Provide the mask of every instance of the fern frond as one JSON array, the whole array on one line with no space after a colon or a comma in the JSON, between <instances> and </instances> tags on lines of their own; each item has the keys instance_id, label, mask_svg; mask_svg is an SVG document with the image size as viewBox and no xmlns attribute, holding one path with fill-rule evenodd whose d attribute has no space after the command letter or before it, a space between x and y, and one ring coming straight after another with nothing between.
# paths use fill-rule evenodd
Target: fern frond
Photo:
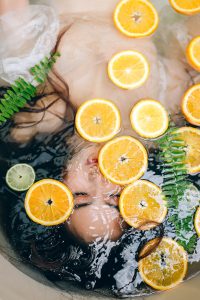
<instances>
[{"instance_id":1,"label":"fern frond","mask_svg":"<svg viewBox=\"0 0 200 300\"><path fill-rule=\"evenodd\" d=\"M15 82L0 101L0 121L1 123L12 117L14 113L19 111L20 109L24 107L26 103L32 99L36 94L36 88L31 84L27 82L22 78L17 79Z\"/></svg>"},{"instance_id":2,"label":"fern frond","mask_svg":"<svg viewBox=\"0 0 200 300\"><path fill-rule=\"evenodd\" d=\"M61 55L57 52L50 56L50 58L46 57L38 64L33 67L30 69L30 73L34 76L34 80L38 82L40 84L44 83L44 82L46 79L50 70L51 70L53 66L56 61L56 59Z\"/></svg>"},{"instance_id":3,"label":"fern frond","mask_svg":"<svg viewBox=\"0 0 200 300\"><path fill-rule=\"evenodd\" d=\"M181 218L179 216L179 210L182 203L183 203L186 191L191 187L191 183L188 179L187 169L186 162L186 146L184 142L177 133L177 128L172 125L164 137L163 137L157 141L158 146L160 150L159 155L159 160L161 164L163 180L162 190L167 200L169 211L169 220L172 224L175 229L175 232L179 242L189 253L193 252L197 241L197 237L194 228L193 221L195 210L195 208L187 211L185 217ZM188 239L188 237L191 233L191 235Z\"/></svg>"},{"instance_id":4,"label":"fern frond","mask_svg":"<svg viewBox=\"0 0 200 300\"><path fill-rule=\"evenodd\" d=\"M27 82L22 78L18 78L15 82L7 91L5 95L0 100L0 124L1 124L13 116L17 112L26 105L26 103L36 96L37 90L33 84ZM47 57L38 64L31 68L30 72L33 76L35 81L39 83L44 83L46 79L49 72L53 66L56 61L57 57L60 56L59 53L54 53L48 59Z\"/></svg>"}]
</instances>

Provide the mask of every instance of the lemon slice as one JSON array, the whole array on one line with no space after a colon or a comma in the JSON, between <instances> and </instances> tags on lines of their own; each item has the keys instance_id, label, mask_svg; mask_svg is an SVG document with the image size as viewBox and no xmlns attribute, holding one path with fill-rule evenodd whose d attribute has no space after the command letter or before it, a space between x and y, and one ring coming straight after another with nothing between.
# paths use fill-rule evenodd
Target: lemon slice
<instances>
[{"instance_id":1,"label":"lemon slice","mask_svg":"<svg viewBox=\"0 0 200 300\"><path fill-rule=\"evenodd\" d=\"M170 3L173 8L178 12L182 14L188 15L192 15L196 14L200 12L200 0L169 0Z\"/></svg>"},{"instance_id":2,"label":"lemon slice","mask_svg":"<svg viewBox=\"0 0 200 300\"><path fill-rule=\"evenodd\" d=\"M200 71L200 36L193 38L192 40L189 44L187 48L186 54L187 56L188 61L191 66L198 71Z\"/></svg>"},{"instance_id":3,"label":"lemon slice","mask_svg":"<svg viewBox=\"0 0 200 300\"><path fill-rule=\"evenodd\" d=\"M39 224L46 226L52 226L60 224L66 221L69 217L72 212L74 204L73 200L73 196L71 192L66 185L56 180L50 179L44 179L33 184L29 190L26 195L25 202L25 209L27 214L31 220Z\"/></svg>"},{"instance_id":4,"label":"lemon slice","mask_svg":"<svg viewBox=\"0 0 200 300\"><path fill-rule=\"evenodd\" d=\"M169 119L168 114L164 107L157 101L150 99L146 99L138 102L133 108L130 117L132 126L135 131L141 136L145 138L156 138L164 134L168 128L169 124Z\"/></svg>"},{"instance_id":5,"label":"lemon slice","mask_svg":"<svg viewBox=\"0 0 200 300\"><path fill-rule=\"evenodd\" d=\"M154 184L148 181L144 180L139 180L126 187L121 194L119 204L120 212L125 221L131 226L135 228L138 228L143 230L147 230L152 228L163 222L166 216L167 212L167 208L160 188Z\"/></svg>"},{"instance_id":6,"label":"lemon slice","mask_svg":"<svg viewBox=\"0 0 200 300\"><path fill-rule=\"evenodd\" d=\"M165 237L160 243L148 256L144 258L139 261L139 271L142 278L148 285L157 290L167 290L172 288L176 286L182 282L187 272L188 265L188 261L187 254L183 247L173 240ZM154 242L156 239L147 243L142 250L143 253L148 252L150 248L154 249Z\"/></svg>"},{"instance_id":7,"label":"lemon slice","mask_svg":"<svg viewBox=\"0 0 200 300\"><path fill-rule=\"evenodd\" d=\"M33 168L30 165L26 164L17 164L15 165L9 169L6 175L6 182L11 189L17 191L24 191L28 190L35 180L35 172Z\"/></svg>"},{"instance_id":8,"label":"lemon slice","mask_svg":"<svg viewBox=\"0 0 200 300\"><path fill-rule=\"evenodd\" d=\"M200 146L200 130L192 127L183 127L179 129L178 128L177 133L179 133L180 137L186 144L186 160L188 171L189 173L194 174L200 172L200 150L199 152Z\"/></svg>"},{"instance_id":9,"label":"lemon slice","mask_svg":"<svg viewBox=\"0 0 200 300\"><path fill-rule=\"evenodd\" d=\"M196 212L195 217L194 223L196 231L199 237L200 237L200 207L199 207Z\"/></svg>"},{"instance_id":10,"label":"lemon slice","mask_svg":"<svg viewBox=\"0 0 200 300\"><path fill-rule=\"evenodd\" d=\"M123 136L116 138L104 145L99 154L99 167L102 173L107 179L116 184L121 185L126 185L135 181L141 177L145 172L147 168L148 164L148 159L147 152L143 145L136 139L129 136Z\"/></svg>"},{"instance_id":11,"label":"lemon slice","mask_svg":"<svg viewBox=\"0 0 200 300\"><path fill-rule=\"evenodd\" d=\"M199 84L192 86L185 94L183 98L181 106L183 114L188 122L194 125L200 126L200 84Z\"/></svg>"},{"instance_id":12,"label":"lemon slice","mask_svg":"<svg viewBox=\"0 0 200 300\"><path fill-rule=\"evenodd\" d=\"M114 22L118 30L127 36L135 38L148 36L152 34L156 30L158 26L159 20L158 14L155 8L150 1L146 0L121 0L117 6L114 13Z\"/></svg>"},{"instance_id":13,"label":"lemon slice","mask_svg":"<svg viewBox=\"0 0 200 300\"><path fill-rule=\"evenodd\" d=\"M135 51L123 51L113 56L108 65L108 73L109 77L114 84L121 88L129 90L137 88L144 84L148 78L149 77L150 67L148 62L144 55L139 52Z\"/></svg>"},{"instance_id":14,"label":"lemon slice","mask_svg":"<svg viewBox=\"0 0 200 300\"><path fill-rule=\"evenodd\" d=\"M75 122L78 133L85 139L89 141L98 143L105 142L113 138L120 130L121 122L121 118L119 110L115 105L115 104L110 101L103 99L95 99L84 102L80 107L77 112Z\"/></svg>"}]
</instances>

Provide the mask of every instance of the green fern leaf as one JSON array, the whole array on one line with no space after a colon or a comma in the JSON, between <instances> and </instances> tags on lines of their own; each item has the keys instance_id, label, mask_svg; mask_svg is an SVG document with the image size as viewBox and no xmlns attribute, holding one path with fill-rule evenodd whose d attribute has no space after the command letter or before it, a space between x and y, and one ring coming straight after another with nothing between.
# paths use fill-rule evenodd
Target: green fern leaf
<instances>
[{"instance_id":1,"label":"green fern leaf","mask_svg":"<svg viewBox=\"0 0 200 300\"><path fill-rule=\"evenodd\" d=\"M158 140L157 143L160 150L159 155L159 159L161 163L163 180L162 190L167 200L169 211L169 220L174 228L177 237L180 244L190 253L194 251L197 240L197 236L195 232L193 223L195 208L187 212L187 217L180 218L178 213L181 201L184 199L186 191L191 187L191 183L188 179L186 163L186 147L184 141L180 139L179 135L176 132L177 128L172 124L165 136ZM191 234L190 238L186 239L186 236Z\"/></svg>"},{"instance_id":2,"label":"green fern leaf","mask_svg":"<svg viewBox=\"0 0 200 300\"><path fill-rule=\"evenodd\" d=\"M20 78L19 79L15 81L15 82L0 101L0 123L4 122L8 119L13 116L14 113L18 112L20 108L24 107L28 100L29 100L33 97L32 96L36 95L36 89L32 84L27 82L24 79Z\"/></svg>"},{"instance_id":3,"label":"green fern leaf","mask_svg":"<svg viewBox=\"0 0 200 300\"><path fill-rule=\"evenodd\" d=\"M22 108L33 98L37 95L37 90L33 84L27 82L22 78L18 78L15 82L7 91L6 93L0 101L0 124L1 124L13 116L17 112ZM31 68L30 72L33 76L34 80L40 84L45 82L49 72L55 63L57 58L61 54L57 53L53 53L55 54L51 54L50 58L45 57L40 63Z\"/></svg>"},{"instance_id":4,"label":"green fern leaf","mask_svg":"<svg viewBox=\"0 0 200 300\"><path fill-rule=\"evenodd\" d=\"M50 58L45 57L40 63L36 65L32 68L31 67L30 73L34 76L34 80L38 82L39 84L43 83L46 79L49 72L52 68L54 63L56 62L56 59L61 55L57 52L50 56Z\"/></svg>"}]
</instances>

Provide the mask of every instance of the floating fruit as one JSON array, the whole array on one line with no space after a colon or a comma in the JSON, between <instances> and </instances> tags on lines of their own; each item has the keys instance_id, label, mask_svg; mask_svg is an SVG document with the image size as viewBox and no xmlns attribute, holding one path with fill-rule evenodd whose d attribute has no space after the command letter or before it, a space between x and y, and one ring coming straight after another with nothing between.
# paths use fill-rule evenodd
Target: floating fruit
<instances>
[{"instance_id":1,"label":"floating fruit","mask_svg":"<svg viewBox=\"0 0 200 300\"><path fill-rule=\"evenodd\" d=\"M144 55L139 52L135 51L123 51L113 56L108 65L108 74L112 82L119 87L125 89L129 90L137 88L144 84L148 78L150 69L149 63L148 62Z\"/></svg>"},{"instance_id":2,"label":"floating fruit","mask_svg":"<svg viewBox=\"0 0 200 300\"><path fill-rule=\"evenodd\" d=\"M105 142L113 138L120 130L121 122L121 118L119 110L115 105L115 104L110 101L103 99L94 99L85 102L80 106L76 115L76 121L75 119L76 128L79 134L85 139L89 141L98 143Z\"/></svg>"},{"instance_id":3,"label":"floating fruit","mask_svg":"<svg viewBox=\"0 0 200 300\"><path fill-rule=\"evenodd\" d=\"M159 20L158 14L155 8L150 1L146 0L121 0L117 6L114 13L114 22L116 26L119 30L121 32L127 36L135 38L148 36L152 34L156 30L158 26Z\"/></svg>"},{"instance_id":4,"label":"floating fruit","mask_svg":"<svg viewBox=\"0 0 200 300\"><path fill-rule=\"evenodd\" d=\"M196 212L195 217L194 223L196 231L199 237L200 237L200 207L199 207Z\"/></svg>"},{"instance_id":5,"label":"floating fruit","mask_svg":"<svg viewBox=\"0 0 200 300\"><path fill-rule=\"evenodd\" d=\"M74 204L73 201L73 196L71 192L66 185L56 180L50 179L44 179L33 184L29 190L26 195L25 202L25 209L27 214L31 220L39 224L46 226L51 226L60 224L66 221L69 217L73 209Z\"/></svg>"},{"instance_id":6,"label":"floating fruit","mask_svg":"<svg viewBox=\"0 0 200 300\"><path fill-rule=\"evenodd\" d=\"M128 136L123 136L116 138L104 145L99 154L99 166L102 173L107 179L116 184L122 185L126 185L131 183L135 181L141 177L145 172L147 168L148 164L148 159L147 152L143 145L139 141L132 137Z\"/></svg>"},{"instance_id":7,"label":"floating fruit","mask_svg":"<svg viewBox=\"0 0 200 300\"><path fill-rule=\"evenodd\" d=\"M200 72L200 36L199 36L192 39L187 48L187 49L186 53L189 64L195 69Z\"/></svg>"},{"instance_id":8,"label":"floating fruit","mask_svg":"<svg viewBox=\"0 0 200 300\"><path fill-rule=\"evenodd\" d=\"M160 188L154 184L148 181L144 180L138 180L125 188L121 194L119 204L120 212L125 221L131 226L138 229L147 230L152 228L163 222L166 216L167 212L167 208Z\"/></svg>"},{"instance_id":9,"label":"floating fruit","mask_svg":"<svg viewBox=\"0 0 200 300\"><path fill-rule=\"evenodd\" d=\"M178 128L177 132L182 140L185 141L186 147L186 161L189 173L194 174L200 172L200 150L199 152L200 146L200 130L192 127L183 127L179 129Z\"/></svg>"},{"instance_id":10,"label":"floating fruit","mask_svg":"<svg viewBox=\"0 0 200 300\"><path fill-rule=\"evenodd\" d=\"M170 3L174 9L178 12L182 14L189 15L193 15L200 12L200 0L169 0Z\"/></svg>"},{"instance_id":11,"label":"floating fruit","mask_svg":"<svg viewBox=\"0 0 200 300\"><path fill-rule=\"evenodd\" d=\"M197 84L188 89L183 98L181 106L183 114L188 122L194 125L200 126L200 84Z\"/></svg>"},{"instance_id":12,"label":"floating fruit","mask_svg":"<svg viewBox=\"0 0 200 300\"><path fill-rule=\"evenodd\" d=\"M181 246L175 241L170 238L164 237L160 243L158 244L156 239L152 240L145 245L140 254L143 258L139 261L139 271L142 278L148 285L157 290L167 290L172 288L176 286L183 281L187 271L188 265L188 261L187 254L183 247ZM144 253L148 253L146 257L144 257Z\"/></svg>"},{"instance_id":13,"label":"floating fruit","mask_svg":"<svg viewBox=\"0 0 200 300\"><path fill-rule=\"evenodd\" d=\"M142 137L151 139L152 138L156 138L162 135L167 131L169 124L169 119L168 114L165 108L157 101L150 99L146 99L139 101L133 108L130 117L132 126L135 131Z\"/></svg>"},{"instance_id":14,"label":"floating fruit","mask_svg":"<svg viewBox=\"0 0 200 300\"><path fill-rule=\"evenodd\" d=\"M17 164L15 165L9 169L6 175L6 182L10 188L16 191L24 191L28 190L35 180L35 172L33 168L29 165L27 164Z\"/></svg>"}]
</instances>

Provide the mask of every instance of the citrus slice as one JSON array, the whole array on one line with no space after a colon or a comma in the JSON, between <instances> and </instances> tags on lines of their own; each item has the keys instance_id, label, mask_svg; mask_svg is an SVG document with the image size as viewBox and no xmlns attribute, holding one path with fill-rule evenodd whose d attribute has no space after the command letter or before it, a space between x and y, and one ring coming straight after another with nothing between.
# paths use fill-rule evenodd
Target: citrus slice
<instances>
[{"instance_id":1,"label":"citrus slice","mask_svg":"<svg viewBox=\"0 0 200 300\"><path fill-rule=\"evenodd\" d=\"M198 207L197 211L196 211L194 223L196 231L199 237L200 237L200 207Z\"/></svg>"},{"instance_id":2,"label":"citrus slice","mask_svg":"<svg viewBox=\"0 0 200 300\"><path fill-rule=\"evenodd\" d=\"M192 15L200 12L200 0L169 0L169 1L171 5L177 12L187 15Z\"/></svg>"},{"instance_id":3,"label":"citrus slice","mask_svg":"<svg viewBox=\"0 0 200 300\"><path fill-rule=\"evenodd\" d=\"M74 204L73 203L73 196L71 192L66 185L56 180L50 179L44 179L33 184L29 190L26 195L25 202L25 209L27 214L31 220L39 224L46 226L51 226L60 224L66 221L69 217L73 209Z\"/></svg>"},{"instance_id":4,"label":"citrus slice","mask_svg":"<svg viewBox=\"0 0 200 300\"><path fill-rule=\"evenodd\" d=\"M117 6L114 13L114 22L117 28L121 32L127 36L136 38L148 36L152 34L156 30L158 26L159 20L158 14L155 8L150 1L146 0L121 0Z\"/></svg>"},{"instance_id":5,"label":"citrus slice","mask_svg":"<svg viewBox=\"0 0 200 300\"><path fill-rule=\"evenodd\" d=\"M200 124L200 84L198 84L193 86L185 93L185 94L183 98L181 106L182 110L183 113L187 121L192 124L195 125L199 126Z\"/></svg>"},{"instance_id":6,"label":"citrus slice","mask_svg":"<svg viewBox=\"0 0 200 300\"><path fill-rule=\"evenodd\" d=\"M109 142L105 145L103 147L100 151L99 156L99 167L102 173L107 179L116 184L121 185L126 185L135 181L141 177L147 169L148 163L148 159L147 152L143 145L136 139L129 136L121 136Z\"/></svg>"},{"instance_id":7,"label":"citrus slice","mask_svg":"<svg viewBox=\"0 0 200 300\"><path fill-rule=\"evenodd\" d=\"M6 182L11 189L17 191L24 191L28 190L35 180L35 174L34 170L30 165L26 164L17 164L15 165L9 169L6 175Z\"/></svg>"},{"instance_id":8,"label":"citrus slice","mask_svg":"<svg viewBox=\"0 0 200 300\"><path fill-rule=\"evenodd\" d=\"M160 188L154 184L148 181L144 180L139 180L126 187L121 194L119 204L120 212L125 221L131 226L135 228L138 228L143 230L147 230L152 228L163 222L166 216L167 212L167 208Z\"/></svg>"},{"instance_id":9,"label":"citrus slice","mask_svg":"<svg viewBox=\"0 0 200 300\"><path fill-rule=\"evenodd\" d=\"M132 126L135 131L141 136L145 138L156 138L164 134L168 128L169 124L169 119L168 114L164 107L157 101L150 99L146 99L138 102L133 108L130 117Z\"/></svg>"},{"instance_id":10,"label":"citrus slice","mask_svg":"<svg viewBox=\"0 0 200 300\"><path fill-rule=\"evenodd\" d=\"M113 56L108 65L108 73L109 77L114 84L121 88L129 90L137 88L144 84L147 79L148 79L150 70L150 67L148 62L144 55L136 51L123 51Z\"/></svg>"},{"instance_id":11,"label":"citrus slice","mask_svg":"<svg viewBox=\"0 0 200 300\"><path fill-rule=\"evenodd\" d=\"M95 99L84 102L80 107L77 112L75 122L78 133L85 139L89 141L98 143L105 142L113 138L120 130L121 122L121 118L119 110L115 105L115 104L110 101L103 99Z\"/></svg>"},{"instance_id":12,"label":"citrus slice","mask_svg":"<svg viewBox=\"0 0 200 300\"><path fill-rule=\"evenodd\" d=\"M198 71L200 71L200 36L193 38L192 40L189 44L187 48L186 54L187 56L188 61L191 66Z\"/></svg>"},{"instance_id":13,"label":"citrus slice","mask_svg":"<svg viewBox=\"0 0 200 300\"><path fill-rule=\"evenodd\" d=\"M144 258L139 261L139 271L142 278L148 285L157 290L167 290L172 288L176 286L183 281L187 271L188 265L188 261L187 254L183 247L173 240L169 238L164 237L160 243L148 256ZM145 252L153 246L155 239L146 244L142 250L142 252Z\"/></svg>"},{"instance_id":14,"label":"citrus slice","mask_svg":"<svg viewBox=\"0 0 200 300\"><path fill-rule=\"evenodd\" d=\"M184 142L185 140L186 148L186 161L189 173L194 174L200 172L200 130L192 127L183 127L179 129L178 129L177 133L179 133L180 137Z\"/></svg>"}]
</instances>

